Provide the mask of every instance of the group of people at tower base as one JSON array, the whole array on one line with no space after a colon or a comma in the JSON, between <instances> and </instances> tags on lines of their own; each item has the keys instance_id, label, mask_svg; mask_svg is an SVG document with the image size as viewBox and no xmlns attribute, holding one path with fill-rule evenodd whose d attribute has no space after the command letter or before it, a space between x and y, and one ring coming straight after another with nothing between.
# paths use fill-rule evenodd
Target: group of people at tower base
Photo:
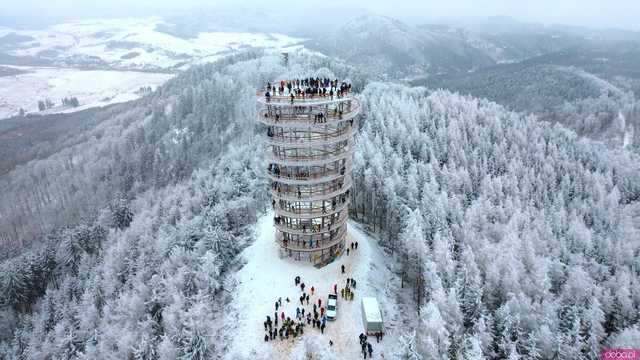
<instances>
[{"instance_id":1,"label":"group of people at tower base","mask_svg":"<svg viewBox=\"0 0 640 360\"><path fill-rule=\"evenodd\" d=\"M282 341L290 338L294 339L300 336L304 335L305 327L311 326L319 331L322 335L327 325L327 317L321 294L317 294L318 290L313 286L309 286L304 283L300 276L294 277L294 286L300 288L301 294L298 300L300 304L296 308L295 317L287 316L283 308L283 301L281 296L274 303L274 311L273 318L268 314L263 324L265 332L264 339L265 342L278 340ZM355 295L356 280L351 278L347 278L345 287L341 289L341 297L352 301ZM364 358L372 358L373 352L373 348L366 334L362 333L358 336ZM350 251L357 251L358 246L358 242L351 242L347 248L347 256ZM382 333L375 333L377 343L382 339ZM337 284L333 284L333 294L338 295ZM341 265L341 274L346 274L346 268L344 264ZM289 304L292 300L287 297L284 301ZM329 346L333 346L333 340L329 338ZM317 300L311 302L311 298L317 295Z\"/></svg>"},{"instance_id":2,"label":"group of people at tower base","mask_svg":"<svg viewBox=\"0 0 640 360\"><path fill-rule=\"evenodd\" d=\"M292 103L297 99L302 99L318 97L330 97L333 101L333 97L341 98L351 92L351 84L346 82L341 82L337 79L323 78L318 77L314 78L310 78L283 80L276 84L266 83L265 96L267 102L271 101L272 96L289 96Z\"/></svg>"},{"instance_id":3,"label":"group of people at tower base","mask_svg":"<svg viewBox=\"0 0 640 360\"><path fill-rule=\"evenodd\" d=\"M298 300L300 304L296 309L296 313L294 318L285 314L281 297L276 300L274 304L275 308L273 320L268 314L264 323L264 328L266 333L264 337L265 342L272 340L283 340L291 338L295 338L304 334L305 327L310 325L314 328L317 328L323 335L327 320L325 308L323 307L321 295L319 293L317 301L313 302L312 312L304 306L310 306L310 297L315 295L317 290L314 286L308 287L302 280L299 275L294 278L294 285L300 288L302 293ZM287 297L285 302L289 304L292 300Z\"/></svg>"}]
</instances>

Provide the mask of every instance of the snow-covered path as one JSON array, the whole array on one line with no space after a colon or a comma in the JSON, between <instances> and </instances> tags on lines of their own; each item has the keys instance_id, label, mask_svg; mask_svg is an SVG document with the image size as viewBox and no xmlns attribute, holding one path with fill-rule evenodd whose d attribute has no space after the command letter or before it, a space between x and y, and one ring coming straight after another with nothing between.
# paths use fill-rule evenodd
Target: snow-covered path
<instances>
[{"instance_id":1,"label":"snow-covered path","mask_svg":"<svg viewBox=\"0 0 640 360\"><path fill-rule=\"evenodd\" d=\"M247 264L235 274L238 283L230 310L237 313L228 317L237 323L229 327L234 333L227 355L228 359L289 359L292 348L302 339L277 340L264 342L265 333L263 325L267 315L274 316L274 303L281 296L285 315L295 319L296 307L300 306L299 299L301 292L299 287L294 286L294 277L299 275L305 284L307 293L312 285L316 289L315 294L311 297L309 305L304 305L305 311L312 311L313 304L321 297L324 306L328 294L333 288L333 284L338 284L338 289L345 286L347 277L355 278L357 284L354 301L349 301L339 298L337 320L328 322L323 336L318 329L305 325L304 337L318 337L321 344L329 349L329 339L334 342L332 349L338 359L355 359L362 358L357 336L363 331L360 303L363 296L375 296L379 299L384 316L389 315L390 306L385 299L389 274L384 254L377 246L374 239L369 238L355 223L350 222L347 243L358 241L358 251L352 251L349 256L344 255L332 263L320 269L314 267L310 264L279 258L272 221L273 213L267 213L264 217L260 218L256 227L256 241L241 253ZM379 345L374 338L369 337L374 349L374 358L390 358L390 353L384 350L386 343L391 341L391 337L387 335ZM346 267L346 274L341 274L340 268L343 263ZM292 302L286 303L287 296Z\"/></svg>"}]
</instances>

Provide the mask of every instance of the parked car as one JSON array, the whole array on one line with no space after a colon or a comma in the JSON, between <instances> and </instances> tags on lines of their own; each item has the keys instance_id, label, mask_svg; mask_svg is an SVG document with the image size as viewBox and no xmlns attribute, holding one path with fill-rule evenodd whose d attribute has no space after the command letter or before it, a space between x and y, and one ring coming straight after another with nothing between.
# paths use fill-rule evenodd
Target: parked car
<instances>
[{"instance_id":1,"label":"parked car","mask_svg":"<svg viewBox=\"0 0 640 360\"><path fill-rule=\"evenodd\" d=\"M335 319L337 315L337 299L338 301L337 295L333 294L329 294L327 299L326 316L328 320L335 320Z\"/></svg>"}]
</instances>

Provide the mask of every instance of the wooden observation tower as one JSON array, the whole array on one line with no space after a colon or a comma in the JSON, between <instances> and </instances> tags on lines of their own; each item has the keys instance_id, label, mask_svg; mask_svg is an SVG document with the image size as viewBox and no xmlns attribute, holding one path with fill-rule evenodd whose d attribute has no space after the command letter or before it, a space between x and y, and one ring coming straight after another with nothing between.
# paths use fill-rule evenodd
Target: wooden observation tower
<instances>
[{"instance_id":1,"label":"wooden observation tower","mask_svg":"<svg viewBox=\"0 0 640 360\"><path fill-rule=\"evenodd\" d=\"M276 240L283 256L320 265L328 264L345 249L350 188L352 184L351 176L354 147L353 137L357 128L358 102L352 95L350 84L329 79L305 79L285 80L266 86L267 90L258 93L259 121L266 125L267 172L275 215Z\"/></svg>"}]
</instances>

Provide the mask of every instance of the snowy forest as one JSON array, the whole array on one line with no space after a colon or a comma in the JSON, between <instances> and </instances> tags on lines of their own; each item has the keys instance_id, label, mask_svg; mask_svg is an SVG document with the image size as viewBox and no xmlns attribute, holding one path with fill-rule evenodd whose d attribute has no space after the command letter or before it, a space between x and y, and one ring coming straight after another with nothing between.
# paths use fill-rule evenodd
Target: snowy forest
<instances>
[{"instance_id":1,"label":"snowy forest","mask_svg":"<svg viewBox=\"0 0 640 360\"><path fill-rule=\"evenodd\" d=\"M423 89L371 83L362 94L366 119L360 133L356 155L353 216L378 231L382 243L399 261L398 271L421 296L415 297L419 312L414 331L406 334L403 358L454 359L506 358L547 359L596 359L603 344L624 348L638 345L640 233L640 167L635 154L609 151L602 145L582 139L565 129L536 121L534 117L508 112L496 104L440 91L431 93Z\"/></svg>"},{"instance_id":2,"label":"snowy forest","mask_svg":"<svg viewBox=\"0 0 640 360\"><path fill-rule=\"evenodd\" d=\"M59 151L14 168L0 179L0 350L0 359L225 359L233 316L226 311L234 285L227 280L242 264L237 255L253 241L252 227L268 208L261 127L256 121L255 91L272 79L314 76L349 79L362 105L361 128L357 133L350 218L368 229L394 264L394 281L402 289L390 302L406 309L393 348L393 359L597 359L602 347L639 347L640 341L640 161L639 154L580 137L562 125L540 121L536 116L513 112L496 103L442 90L368 81L372 76L339 60L303 51L290 54L286 67L278 54L254 50L188 69L140 100L101 110L99 124L63 138ZM307 360L308 351L300 350L295 356ZM341 358L329 352L321 358Z\"/></svg>"}]
</instances>

